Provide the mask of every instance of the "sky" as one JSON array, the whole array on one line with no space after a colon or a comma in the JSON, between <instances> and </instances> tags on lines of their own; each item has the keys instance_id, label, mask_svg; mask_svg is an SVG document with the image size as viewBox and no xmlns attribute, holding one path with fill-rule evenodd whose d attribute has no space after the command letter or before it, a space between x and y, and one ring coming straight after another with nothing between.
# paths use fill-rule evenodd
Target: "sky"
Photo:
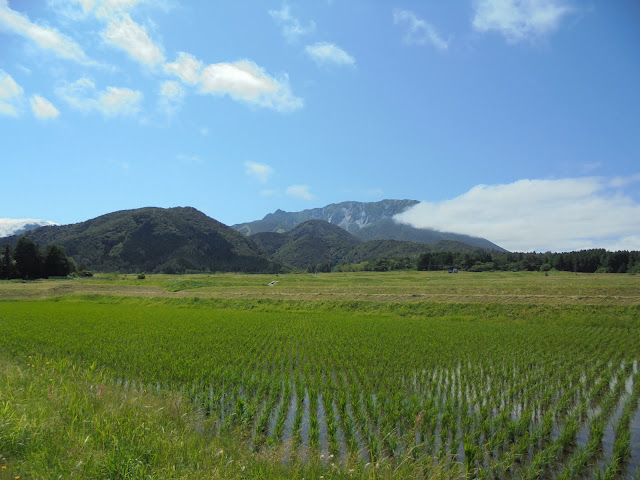
<instances>
[{"instance_id":1,"label":"sky","mask_svg":"<svg viewBox=\"0 0 640 480\"><path fill-rule=\"evenodd\" d=\"M0 0L0 161L2 184L0 223L33 217L67 225L118 210L145 207L192 206L227 225L256 220L275 210L296 211L349 200L415 199L422 202L396 219L411 225L484 237L511 251L562 251L592 248L640 250L640 4L633 0L476 0L449 2L418 0L318 0L301 2L274 0Z\"/></svg>"}]
</instances>

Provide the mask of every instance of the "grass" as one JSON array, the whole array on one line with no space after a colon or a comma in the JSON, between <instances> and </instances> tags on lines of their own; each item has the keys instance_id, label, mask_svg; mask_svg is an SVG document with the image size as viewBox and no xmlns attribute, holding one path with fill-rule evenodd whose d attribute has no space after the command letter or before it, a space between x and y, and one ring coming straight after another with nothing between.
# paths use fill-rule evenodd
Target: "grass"
<instances>
[{"instance_id":1,"label":"grass","mask_svg":"<svg viewBox=\"0 0 640 480\"><path fill-rule=\"evenodd\" d=\"M446 274L442 272L357 272L353 273L270 275L221 274L176 276L166 275L147 275L145 280L137 279L137 275L99 274L91 278L27 282L13 281L0 283L0 299L46 298L71 294L84 295L106 295L165 298L197 297L204 298L296 300L349 300L413 303L429 302L448 303L526 303L558 305L574 304L611 305L640 305L639 277L632 275L602 274L576 274L565 272L552 272L547 276L540 272L525 272L515 273L499 272ZM280 282L272 287L267 284L276 278Z\"/></svg>"},{"instance_id":2,"label":"grass","mask_svg":"<svg viewBox=\"0 0 640 480\"><path fill-rule=\"evenodd\" d=\"M366 273L353 274L280 275L276 287L267 286L274 276L258 275L125 276L113 274L84 279L0 283L0 447L0 480L24 478L445 478L554 476L581 472L587 476L618 474L640 456L638 447L622 445L639 402L625 399L625 382L630 381L637 396L640 323L638 278L630 275L518 274L501 273L448 275L437 272ZM616 438L625 458L601 458L601 435L591 434L582 446L576 435L594 419L600 432L617 420ZM622 400L628 406L623 420L612 419L607 413Z\"/></svg>"},{"instance_id":3,"label":"grass","mask_svg":"<svg viewBox=\"0 0 640 480\"><path fill-rule=\"evenodd\" d=\"M233 435L214 435L209 419L178 393L126 389L114 383L110 375L99 369L83 368L67 360L55 361L36 355L21 363L0 359L0 480L42 478L115 479L235 479L258 478L269 479L312 478L451 478L446 463L428 459L424 463L393 469L386 465L377 468L360 464L336 466L329 461L281 462L277 450L250 456L244 439Z\"/></svg>"}]
</instances>

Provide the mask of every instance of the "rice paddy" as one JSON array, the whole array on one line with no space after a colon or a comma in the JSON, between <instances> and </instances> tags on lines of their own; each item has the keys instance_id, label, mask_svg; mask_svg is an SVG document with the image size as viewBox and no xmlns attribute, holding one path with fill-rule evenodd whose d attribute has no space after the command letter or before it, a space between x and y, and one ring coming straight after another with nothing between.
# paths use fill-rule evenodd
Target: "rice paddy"
<instances>
[{"instance_id":1,"label":"rice paddy","mask_svg":"<svg viewBox=\"0 0 640 480\"><path fill-rule=\"evenodd\" d=\"M62 362L78 372L100 372L101 380L87 387L95 390L106 381L124 395L156 395L181 399L194 413L193 431L215 441L232 438L243 458L266 458L284 468L314 464L307 476L429 478L437 471L441 478L638 478L640 471L640 291L638 277L617 275L530 275L486 274L450 276L431 272L388 274L281 275L277 285L268 286L270 276L223 275L149 278L143 281L124 276L19 284L0 284L0 354L27 369L46 370ZM20 466L20 455L9 453L0 422L0 457ZM0 410L14 408L0 391ZM166 474L150 478L171 478Z\"/></svg>"}]
</instances>

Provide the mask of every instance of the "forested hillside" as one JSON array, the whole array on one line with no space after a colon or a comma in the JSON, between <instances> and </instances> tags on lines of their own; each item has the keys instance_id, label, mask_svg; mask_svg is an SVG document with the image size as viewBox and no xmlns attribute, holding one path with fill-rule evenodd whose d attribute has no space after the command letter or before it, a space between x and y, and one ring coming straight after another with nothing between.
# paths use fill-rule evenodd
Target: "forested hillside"
<instances>
[{"instance_id":1,"label":"forested hillside","mask_svg":"<svg viewBox=\"0 0 640 480\"><path fill-rule=\"evenodd\" d=\"M228 271L263 272L279 270L279 266L268 261L264 252L252 240L191 207L179 207L167 209L149 207L115 212L80 223L62 226L48 226L29 231L24 234L39 245L55 244L62 246L81 268L102 271L182 273L188 271ZM14 245L18 242L18 236L4 238L7 243Z\"/></svg>"}]
</instances>

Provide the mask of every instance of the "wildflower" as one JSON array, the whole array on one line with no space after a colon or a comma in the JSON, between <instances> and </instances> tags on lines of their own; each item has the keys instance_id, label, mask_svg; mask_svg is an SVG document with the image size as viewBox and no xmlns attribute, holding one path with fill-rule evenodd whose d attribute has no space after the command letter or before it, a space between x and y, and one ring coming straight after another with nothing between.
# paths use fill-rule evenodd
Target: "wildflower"
<instances>
[{"instance_id":1,"label":"wildflower","mask_svg":"<svg viewBox=\"0 0 640 480\"><path fill-rule=\"evenodd\" d=\"M3 465L1 468L3 470L5 470L7 467Z\"/></svg>"}]
</instances>

